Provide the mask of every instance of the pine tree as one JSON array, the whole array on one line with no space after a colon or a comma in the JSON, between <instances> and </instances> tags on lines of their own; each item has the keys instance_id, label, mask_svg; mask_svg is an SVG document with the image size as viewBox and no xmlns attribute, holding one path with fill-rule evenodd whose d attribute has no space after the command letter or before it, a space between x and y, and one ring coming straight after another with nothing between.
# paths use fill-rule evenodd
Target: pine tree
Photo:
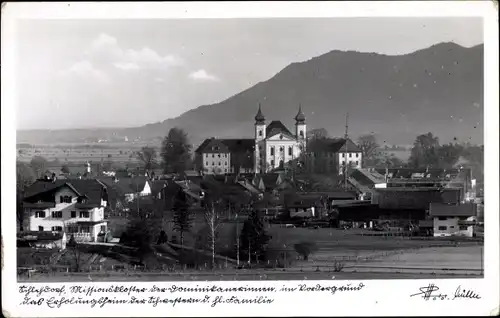
<instances>
[{"instance_id":1,"label":"pine tree","mask_svg":"<svg viewBox=\"0 0 500 318\"><path fill-rule=\"evenodd\" d=\"M243 227L241 233L240 239L242 254L247 256L249 263L252 258L257 260L262 257L266 249L267 244L270 238L270 237L266 232L263 221L258 212L254 210L249 216L249 218L244 222Z\"/></svg>"},{"instance_id":2,"label":"pine tree","mask_svg":"<svg viewBox=\"0 0 500 318\"><path fill-rule=\"evenodd\" d=\"M188 232L192 225L193 218L189 210L189 206L185 192L181 188L179 190L174 198L173 208L173 212L174 230L180 233L180 244L183 245L184 241L184 233Z\"/></svg>"}]
</instances>

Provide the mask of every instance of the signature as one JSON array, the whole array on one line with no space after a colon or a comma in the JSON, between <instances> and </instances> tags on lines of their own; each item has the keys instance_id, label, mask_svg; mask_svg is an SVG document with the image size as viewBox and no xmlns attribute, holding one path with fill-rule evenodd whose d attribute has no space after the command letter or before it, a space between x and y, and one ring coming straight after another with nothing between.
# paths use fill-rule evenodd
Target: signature
<instances>
[{"instance_id":1,"label":"signature","mask_svg":"<svg viewBox=\"0 0 500 318\"><path fill-rule=\"evenodd\" d=\"M425 300L453 300L458 298L475 299L481 299L478 293L472 290L463 288L459 285L456 289L452 299L447 294L439 292L440 288L434 284L430 283L428 286L419 288L419 292L414 294L410 295L410 297L419 296Z\"/></svg>"},{"instance_id":2,"label":"signature","mask_svg":"<svg viewBox=\"0 0 500 318\"><path fill-rule=\"evenodd\" d=\"M441 289L434 284L429 284L428 286L424 287L420 287L419 290L421 292L414 294L410 295L410 297L418 296L419 295L423 295L421 296L424 300L428 300L432 298L434 300L439 299L441 300L448 299L448 295L446 294L436 293Z\"/></svg>"},{"instance_id":3,"label":"signature","mask_svg":"<svg viewBox=\"0 0 500 318\"><path fill-rule=\"evenodd\" d=\"M466 289L462 289L461 286L458 286L455 292L454 297L453 299L460 298L477 299L481 299L481 298L478 294L471 290Z\"/></svg>"}]
</instances>

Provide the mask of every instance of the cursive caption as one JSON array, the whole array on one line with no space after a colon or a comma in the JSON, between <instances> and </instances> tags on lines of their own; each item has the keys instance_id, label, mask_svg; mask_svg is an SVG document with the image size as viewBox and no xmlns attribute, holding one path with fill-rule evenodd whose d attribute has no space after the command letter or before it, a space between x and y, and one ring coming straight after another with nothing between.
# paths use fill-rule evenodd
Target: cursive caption
<instances>
[{"instance_id":1,"label":"cursive caption","mask_svg":"<svg viewBox=\"0 0 500 318\"><path fill-rule=\"evenodd\" d=\"M471 299L478 300L482 297L476 292L470 289L465 289L460 285L451 293L444 293L444 291L440 291L440 288L434 284L430 284L427 286L419 288L419 292L414 294L410 295L410 297L420 296L423 300L448 300L467 299Z\"/></svg>"},{"instance_id":2,"label":"cursive caption","mask_svg":"<svg viewBox=\"0 0 500 318\"><path fill-rule=\"evenodd\" d=\"M172 306L190 304L202 304L214 307L223 304L235 305L242 304L270 304L274 302L273 294L280 292L305 292L310 293L314 292L327 293L334 295L338 293L360 291L366 286L362 283L336 285L302 284L288 285L280 288L272 287L252 287L247 285L234 287L224 287L213 284L204 286L186 287L176 285L144 287L121 285L113 285L109 287L100 287L93 285L73 285L45 286L21 285L18 290L22 297L21 306L37 306L53 308L59 308L70 305L83 305L102 308L106 306L127 304L134 305L146 305L154 307L165 305Z\"/></svg>"}]
</instances>

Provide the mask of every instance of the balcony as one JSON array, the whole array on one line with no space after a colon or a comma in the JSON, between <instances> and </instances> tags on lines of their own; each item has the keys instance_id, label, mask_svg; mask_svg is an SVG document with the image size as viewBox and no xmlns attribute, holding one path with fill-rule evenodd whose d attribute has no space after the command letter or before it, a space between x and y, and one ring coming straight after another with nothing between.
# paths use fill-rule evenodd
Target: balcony
<instances>
[{"instance_id":1,"label":"balcony","mask_svg":"<svg viewBox=\"0 0 500 318\"><path fill-rule=\"evenodd\" d=\"M55 208L56 204L53 202L36 202L38 203L23 202L23 206L24 208L41 209L51 208Z\"/></svg>"}]
</instances>

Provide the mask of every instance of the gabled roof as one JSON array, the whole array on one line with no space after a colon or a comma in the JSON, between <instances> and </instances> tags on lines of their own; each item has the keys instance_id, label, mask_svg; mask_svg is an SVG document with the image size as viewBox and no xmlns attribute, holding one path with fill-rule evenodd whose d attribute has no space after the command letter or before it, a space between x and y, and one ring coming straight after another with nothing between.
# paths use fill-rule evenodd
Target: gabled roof
<instances>
[{"instance_id":1,"label":"gabled roof","mask_svg":"<svg viewBox=\"0 0 500 318\"><path fill-rule=\"evenodd\" d=\"M250 153L254 151L255 143L255 139L222 139L208 138L196 149L196 153L232 153L239 153L250 152ZM218 147L220 149L211 149L214 147Z\"/></svg>"},{"instance_id":2,"label":"gabled roof","mask_svg":"<svg viewBox=\"0 0 500 318\"><path fill-rule=\"evenodd\" d=\"M475 204L467 204L453 205L438 203L430 203L429 212L430 216L441 216L457 217L459 216L466 217L477 216L477 209Z\"/></svg>"},{"instance_id":3,"label":"gabled roof","mask_svg":"<svg viewBox=\"0 0 500 318\"><path fill-rule=\"evenodd\" d=\"M273 189L277 187L281 181L281 175L278 173L269 173L265 174L262 174L261 177L262 182L263 180L264 186L268 189Z\"/></svg>"},{"instance_id":4,"label":"gabled roof","mask_svg":"<svg viewBox=\"0 0 500 318\"><path fill-rule=\"evenodd\" d=\"M341 138L319 138L310 141L307 146L309 152L332 152L336 153L345 151L345 143L346 145L345 139ZM347 152L363 152L351 139L347 139Z\"/></svg>"},{"instance_id":5,"label":"gabled roof","mask_svg":"<svg viewBox=\"0 0 500 318\"><path fill-rule=\"evenodd\" d=\"M270 123L266 128L266 138L268 138L281 133L289 136L294 137L294 136L284 125L281 121L275 120Z\"/></svg>"},{"instance_id":6,"label":"gabled roof","mask_svg":"<svg viewBox=\"0 0 500 318\"><path fill-rule=\"evenodd\" d=\"M129 194L131 193L135 193L144 189L146 183L150 183L149 182L148 178L144 176L139 176L137 177L117 178L117 181L112 181L110 182L109 178L101 179L101 180L106 186L114 188L121 195Z\"/></svg>"},{"instance_id":7,"label":"gabled roof","mask_svg":"<svg viewBox=\"0 0 500 318\"><path fill-rule=\"evenodd\" d=\"M25 198L29 201L30 197L33 197L39 194L46 193L44 192L54 191L60 187L67 186L73 190L79 196L86 196L88 204L100 204L106 190L106 186L102 183L95 179L69 179L65 180L56 180L55 182L47 181L37 181L31 186L27 189Z\"/></svg>"}]
</instances>

